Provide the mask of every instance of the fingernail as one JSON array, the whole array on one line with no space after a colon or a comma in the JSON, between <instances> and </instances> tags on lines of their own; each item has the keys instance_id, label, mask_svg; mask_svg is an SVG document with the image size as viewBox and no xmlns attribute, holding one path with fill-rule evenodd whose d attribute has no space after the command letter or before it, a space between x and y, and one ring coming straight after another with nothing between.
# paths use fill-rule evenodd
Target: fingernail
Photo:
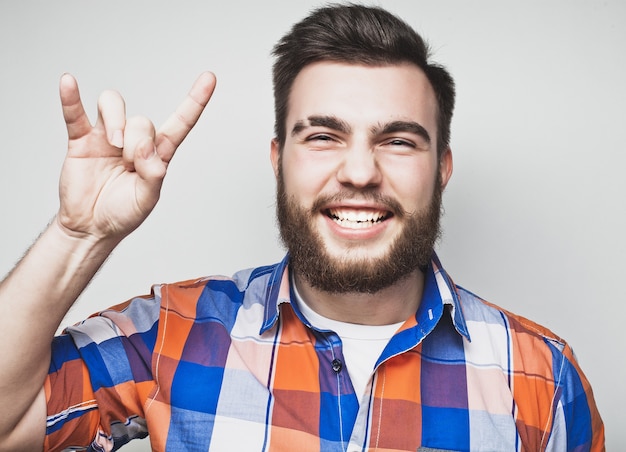
<instances>
[{"instance_id":1,"label":"fingernail","mask_svg":"<svg viewBox=\"0 0 626 452\"><path fill-rule=\"evenodd\" d=\"M110 138L110 143L114 146L119 148L123 148L123 143L124 145L123 139L123 135L122 131L118 129L118 130L113 131Z\"/></svg>"}]
</instances>

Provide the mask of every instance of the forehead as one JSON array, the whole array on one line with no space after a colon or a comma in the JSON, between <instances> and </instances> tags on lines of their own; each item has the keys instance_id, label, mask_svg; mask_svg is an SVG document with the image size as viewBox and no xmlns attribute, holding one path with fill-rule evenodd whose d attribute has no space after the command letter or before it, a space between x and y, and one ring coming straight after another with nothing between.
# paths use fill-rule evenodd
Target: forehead
<instances>
[{"instance_id":1,"label":"forehead","mask_svg":"<svg viewBox=\"0 0 626 452\"><path fill-rule=\"evenodd\" d=\"M415 65L407 63L379 66L372 66L324 61L311 64L303 68L295 79L290 94L288 104L287 125L289 129L295 122L304 120L313 115L324 115L336 117L353 125L363 124L368 126L395 120L407 120L416 121L433 133L436 129L437 107L436 97L431 85L423 71Z\"/></svg>"}]
</instances>

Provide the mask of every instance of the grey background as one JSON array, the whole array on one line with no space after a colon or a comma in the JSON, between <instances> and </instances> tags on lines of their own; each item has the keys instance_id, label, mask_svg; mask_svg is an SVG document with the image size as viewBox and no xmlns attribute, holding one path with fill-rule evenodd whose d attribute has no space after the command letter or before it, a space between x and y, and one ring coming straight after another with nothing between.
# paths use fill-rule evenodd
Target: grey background
<instances>
[{"instance_id":1,"label":"grey background","mask_svg":"<svg viewBox=\"0 0 626 452\"><path fill-rule=\"evenodd\" d=\"M626 448L623 407L626 402L626 341L620 331L625 312L622 282L626 254L624 197L626 72L626 3L618 0L482 1L378 1L404 18L432 42L436 60L448 66L458 82L458 99L452 137L456 169L445 195L444 237L437 251L456 282L503 307L542 323L569 341L592 384L606 426L608 451ZM86 107L94 120L97 95L104 89L118 89L126 98L128 115L148 114L158 126L178 104L199 72L210 68L219 78L213 101L171 164L160 203L146 223L117 249L68 316L65 323L74 322L99 309L149 291L151 284L214 274L229 274L240 268L270 263L283 257L274 223L274 181L268 158L272 126L269 49L291 24L321 2L106 1L65 0L55 1L1 1L0 6L0 128L2 139L0 166L0 273L7 273L56 212L58 173L64 157L66 138L56 89L60 75L67 71L77 76ZM149 450L148 441L139 441L123 450Z\"/></svg>"}]
</instances>

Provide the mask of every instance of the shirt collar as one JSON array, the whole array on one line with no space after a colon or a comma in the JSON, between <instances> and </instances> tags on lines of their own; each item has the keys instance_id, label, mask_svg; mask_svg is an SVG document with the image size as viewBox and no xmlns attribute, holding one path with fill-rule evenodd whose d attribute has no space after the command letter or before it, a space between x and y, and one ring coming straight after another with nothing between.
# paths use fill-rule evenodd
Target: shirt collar
<instances>
[{"instance_id":1,"label":"shirt collar","mask_svg":"<svg viewBox=\"0 0 626 452\"><path fill-rule=\"evenodd\" d=\"M448 310L456 331L468 340L471 340L463 314L459 296L455 285L448 274L443 268L437 255L434 252L431 261L426 271L423 295L415 317L418 324L421 324L423 328L430 332L438 322L443 314Z\"/></svg>"},{"instance_id":2,"label":"shirt collar","mask_svg":"<svg viewBox=\"0 0 626 452\"><path fill-rule=\"evenodd\" d=\"M264 320L260 332L262 334L266 331L274 326L278 318L279 306L284 303L290 303L290 292L288 267L289 255L287 254L280 263L275 265L269 277L266 288L264 311Z\"/></svg>"},{"instance_id":3,"label":"shirt collar","mask_svg":"<svg viewBox=\"0 0 626 452\"><path fill-rule=\"evenodd\" d=\"M469 334L462 310L460 301L454 284L443 268L436 253L433 253L431 263L426 270L424 289L421 303L416 313L415 320L423 336L427 335L434 327L447 310L443 308L448 307L453 323L458 333L470 340ZM263 333L275 325L279 314L279 306L284 303L291 303L289 275L289 255L287 254L280 263L276 264L269 276L266 289L264 320L260 332Z\"/></svg>"}]
</instances>

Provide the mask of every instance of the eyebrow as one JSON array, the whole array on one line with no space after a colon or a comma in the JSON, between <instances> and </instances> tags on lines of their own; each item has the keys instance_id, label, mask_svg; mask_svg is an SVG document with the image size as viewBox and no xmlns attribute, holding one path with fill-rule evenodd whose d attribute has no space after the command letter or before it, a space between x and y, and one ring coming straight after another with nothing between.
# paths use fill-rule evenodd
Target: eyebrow
<instances>
[{"instance_id":1,"label":"eyebrow","mask_svg":"<svg viewBox=\"0 0 626 452\"><path fill-rule=\"evenodd\" d=\"M309 124L306 124L304 120L300 120L295 123L291 133L293 137L308 127L324 127L344 133L350 133L351 129L350 125L344 121L334 116L312 115L307 118ZM431 137L427 130L419 123L412 121L394 121L372 127L371 132L374 135L378 135L391 134L397 132L405 132L412 133L421 137L429 144L431 143Z\"/></svg>"},{"instance_id":2,"label":"eyebrow","mask_svg":"<svg viewBox=\"0 0 626 452\"><path fill-rule=\"evenodd\" d=\"M382 134L389 134L397 132L405 132L412 133L421 137L428 143L431 144L431 138L429 133L423 126L416 122L412 121L395 121L373 127L371 132L375 135Z\"/></svg>"},{"instance_id":3,"label":"eyebrow","mask_svg":"<svg viewBox=\"0 0 626 452\"><path fill-rule=\"evenodd\" d=\"M344 133L351 133L351 127L344 121L334 116L314 115L307 118L308 124L305 124L306 121L300 120L295 123L291 133L292 136L296 135L307 127L324 127Z\"/></svg>"}]
</instances>

